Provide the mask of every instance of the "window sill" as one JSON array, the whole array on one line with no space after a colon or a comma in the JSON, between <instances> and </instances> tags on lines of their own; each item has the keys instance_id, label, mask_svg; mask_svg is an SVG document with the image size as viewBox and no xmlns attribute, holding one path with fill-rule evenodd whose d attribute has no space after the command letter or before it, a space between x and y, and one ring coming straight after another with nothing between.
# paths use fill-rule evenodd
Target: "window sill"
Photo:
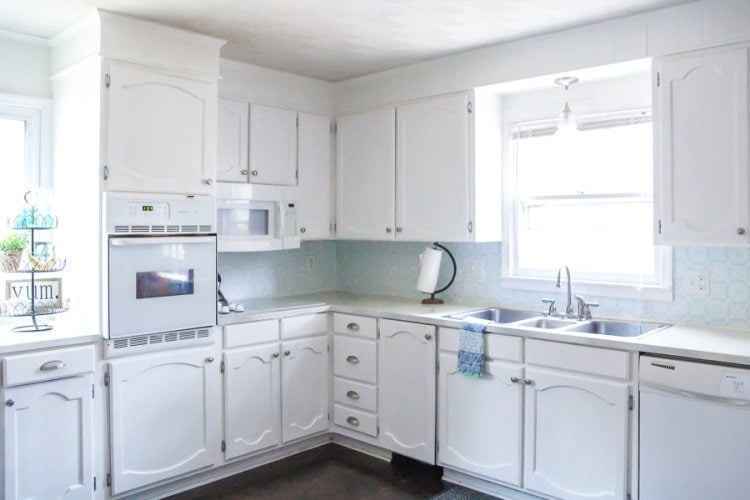
<instances>
[{"instance_id":1,"label":"window sill","mask_svg":"<svg viewBox=\"0 0 750 500\"><path fill-rule=\"evenodd\" d=\"M671 286L617 284L584 282L572 280L572 293L581 295L588 299L595 299L599 297L609 297L627 299L660 301L669 302L673 301L673 290ZM560 292L555 286L555 280L535 278L524 278L503 276L500 280L501 288L508 289L551 293ZM561 290L565 290L566 284L563 282Z\"/></svg>"}]
</instances>

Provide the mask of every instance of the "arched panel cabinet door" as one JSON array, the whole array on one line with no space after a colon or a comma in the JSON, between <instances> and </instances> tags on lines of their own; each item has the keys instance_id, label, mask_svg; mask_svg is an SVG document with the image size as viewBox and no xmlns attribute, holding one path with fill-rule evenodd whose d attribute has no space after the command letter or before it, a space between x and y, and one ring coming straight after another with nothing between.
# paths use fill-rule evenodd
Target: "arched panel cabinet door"
<instances>
[{"instance_id":1,"label":"arched panel cabinet door","mask_svg":"<svg viewBox=\"0 0 750 500\"><path fill-rule=\"evenodd\" d=\"M178 351L155 355L136 356L109 363L110 383L110 429L112 453L112 494L116 494L214 465L220 458L220 363L214 360L214 348L203 348Z\"/></svg>"},{"instance_id":2,"label":"arched panel cabinet door","mask_svg":"<svg viewBox=\"0 0 750 500\"><path fill-rule=\"evenodd\" d=\"M533 368L526 368L525 413L524 487L551 496L569 499L621 499L626 496L628 415L628 385L624 383Z\"/></svg>"},{"instance_id":3,"label":"arched panel cabinet door","mask_svg":"<svg viewBox=\"0 0 750 500\"><path fill-rule=\"evenodd\" d=\"M379 363L380 445L392 451L431 464L435 464L435 415L436 393L436 343L435 326L389 320L380 320Z\"/></svg>"}]
</instances>

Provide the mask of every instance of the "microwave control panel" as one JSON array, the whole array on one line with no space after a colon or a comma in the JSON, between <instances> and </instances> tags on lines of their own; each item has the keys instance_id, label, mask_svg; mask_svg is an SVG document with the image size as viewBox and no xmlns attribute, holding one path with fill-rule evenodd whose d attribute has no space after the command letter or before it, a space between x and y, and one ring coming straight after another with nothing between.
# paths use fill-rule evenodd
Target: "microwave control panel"
<instances>
[{"instance_id":1,"label":"microwave control panel","mask_svg":"<svg viewBox=\"0 0 750 500\"><path fill-rule=\"evenodd\" d=\"M297 235L297 211L294 203L285 203L283 207L283 228L284 226L283 235L285 237L293 237Z\"/></svg>"}]
</instances>

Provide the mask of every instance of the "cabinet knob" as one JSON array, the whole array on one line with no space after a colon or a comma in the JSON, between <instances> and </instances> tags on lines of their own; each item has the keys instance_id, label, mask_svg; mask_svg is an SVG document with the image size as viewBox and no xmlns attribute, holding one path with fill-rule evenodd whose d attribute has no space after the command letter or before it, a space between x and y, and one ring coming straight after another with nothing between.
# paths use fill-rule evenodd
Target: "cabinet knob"
<instances>
[{"instance_id":1,"label":"cabinet knob","mask_svg":"<svg viewBox=\"0 0 750 500\"><path fill-rule=\"evenodd\" d=\"M428 341L430 341L432 339L432 335L431 334L427 334L423 337Z\"/></svg>"},{"instance_id":2,"label":"cabinet knob","mask_svg":"<svg viewBox=\"0 0 750 500\"><path fill-rule=\"evenodd\" d=\"M390 227L386 227L386 233L390 233L392 232L392 228Z\"/></svg>"},{"instance_id":3,"label":"cabinet knob","mask_svg":"<svg viewBox=\"0 0 750 500\"><path fill-rule=\"evenodd\" d=\"M206 358L205 362L210 363L214 362L214 357L211 356L211 357Z\"/></svg>"},{"instance_id":4,"label":"cabinet knob","mask_svg":"<svg viewBox=\"0 0 750 500\"><path fill-rule=\"evenodd\" d=\"M351 322L347 324L347 329L355 332L360 330L360 326L356 323L355 322Z\"/></svg>"},{"instance_id":5,"label":"cabinet knob","mask_svg":"<svg viewBox=\"0 0 750 500\"><path fill-rule=\"evenodd\" d=\"M396 229L396 233L401 233L403 230L403 228L397 226Z\"/></svg>"},{"instance_id":6,"label":"cabinet knob","mask_svg":"<svg viewBox=\"0 0 750 500\"><path fill-rule=\"evenodd\" d=\"M355 417L351 416L346 419L347 423L353 426L359 426L359 420Z\"/></svg>"},{"instance_id":7,"label":"cabinet knob","mask_svg":"<svg viewBox=\"0 0 750 500\"><path fill-rule=\"evenodd\" d=\"M43 371L50 371L64 368L65 367L65 363L63 361L59 360L55 360L53 361L49 361L44 363L40 366L40 370Z\"/></svg>"},{"instance_id":8,"label":"cabinet knob","mask_svg":"<svg viewBox=\"0 0 750 500\"><path fill-rule=\"evenodd\" d=\"M746 232L745 228L738 228L737 230L737 234L741 236L746 234Z\"/></svg>"},{"instance_id":9,"label":"cabinet knob","mask_svg":"<svg viewBox=\"0 0 750 500\"><path fill-rule=\"evenodd\" d=\"M304 234L305 232L306 234L306 229L305 227L301 227L300 229L300 233Z\"/></svg>"},{"instance_id":10,"label":"cabinet knob","mask_svg":"<svg viewBox=\"0 0 750 500\"><path fill-rule=\"evenodd\" d=\"M208 185L212 185L213 183L213 179L209 178L204 180L204 183Z\"/></svg>"},{"instance_id":11,"label":"cabinet knob","mask_svg":"<svg viewBox=\"0 0 750 500\"><path fill-rule=\"evenodd\" d=\"M251 173L252 176L258 176L258 173L260 173L256 170L252 170Z\"/></svg>"},{"instance_id":12,"label":"cabinet knob","mask_svg":"<svg viewBox=\"0 0 750 500\"><path fill-rule=\"evenodd\" d=\"M275 358L278 358L280 355L279 351L274 353L271 355Z\"/></svg>"},{"instance_id":13,"label":"cabinet knob","mask_svg":"<svg viewBox=\"0 0 750 500\"><path fill-rule=\"evenodd\" d=\"M351 390L346 393L347 397L355 401L360 399L360 395L355 391Z\"/></svg>"},{"instance_id":14,"label":"cabinet knob","mask_svg":"<svg viewBox=\"0 0 750 500\"><path fill-rule=\"evenodd\" d=\"M346 357L346 361L352 364L359 364L360 361L359 358L353 355L350 355Z\"/></svg>"},{"instance_id":15,"label":"cabinet knob","mask_svg":"<svg viewBox=\"0 0 750 500\"><path fill-rule=\"evenodd\" d=\"M6 401L5 404L7 407L11 407L14 406L15 402L11 399L10 399Z\"/></svg>"},{"instance_id":16,"label":"cabinet knob","mask_svg":"<svg viewBox=\"0 0 750 500\"><path fill-rule=\"evenodd\" d=\"M510 379L511 382L514 383L518 383L522 380L517 377L513 376Z\"/></svg>"},{"instance_id":17,"label":"cabinet knob","mask_svg":"<svg viewBox=\"0 0 750 500\"><path fill-rule=\"evenodd\" d=\"M241 170L241 175L246 176L248 175L249 171L250 170Z\"/></svg>"},{"instance_id":18,"label":"cabinet knob","mask_svg":"<svg viewBox=\"0 0 750 500\"><path fill-rule=\"evenodd\" d=\"M286 357L290 356L291 352L290 350L285 350L284 352L284 356L286 356Z\"/></svg>"},{"instance_id":19,"label":"cabinet knob","mask_svg":"<svg viewBox=\"0 0 750 500\"><path fill-rule=\"evenodd\" d=\"M524 379L523 381L525 385L526 385L530 386L534 384L533 380L529 379Z\"/></svg>"}]
</instances>

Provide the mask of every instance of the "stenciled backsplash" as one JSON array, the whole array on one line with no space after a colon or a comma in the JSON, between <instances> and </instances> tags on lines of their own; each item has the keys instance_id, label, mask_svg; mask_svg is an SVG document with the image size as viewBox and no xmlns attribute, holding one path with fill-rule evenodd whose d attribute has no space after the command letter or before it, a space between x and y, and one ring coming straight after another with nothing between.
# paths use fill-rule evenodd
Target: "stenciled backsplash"
<instances>
[{"instance_id":1,"label":"stenciled backsplash","mask_svg":"<svg viewBox=\"0 0 750 500\"><path fill-rule=\"evenodd\" d=\"M219 270L224 280L222 287L230 299L269 297L332 290L410 297L417 301L426 296L415 289L419 267L418 256L429 243L352 241L304 242L302 248L294 250L239 254L219 254ZM750 328L750 247L674 247L674 299L670 301L656 301L592 296L587 299L599 301L600 307L594 311L595 316L618 318L639 318L683 324ZM454 301L487 303L520 308L542 310L541 297L550 296L563 300L563 294L522 291L501 288L500 281L502 243L445 243L456 258L459 270L454 285L441 296ZM710 283L710 295L701 296L691 292L687 282L687 271L708 271ZM448 281L449 262L446 257L443 262L439 287ZM307 266L309 255L316 260L311 271ZM573 287L575 292L575 273L573 269Z\"/></svg>"}]
</instances>

